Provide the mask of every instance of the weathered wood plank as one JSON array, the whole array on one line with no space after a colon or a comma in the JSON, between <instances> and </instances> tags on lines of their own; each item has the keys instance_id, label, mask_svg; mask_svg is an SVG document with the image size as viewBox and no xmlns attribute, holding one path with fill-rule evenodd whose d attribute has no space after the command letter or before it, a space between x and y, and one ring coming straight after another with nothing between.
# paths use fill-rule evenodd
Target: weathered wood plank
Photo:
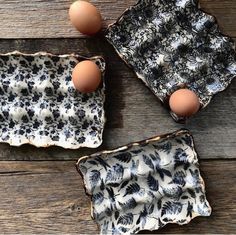
<instances>
[{"instance_id":1,"label":"weathered wood plank","mask_svg":"<svg viewBox=\"0 0 236 235\"><path fill-rule=\"evenodd\" d=\"M31 234L39 233L43 234L56 233L62 234L67 233L93 234L98 232L96 224L90 219L90 205L89 198L85 195L81 178L75 168L75 162L71 161L51 162L43 161L41 162L1 162L0 167L0 193L1 197L0 216L0 223L1 233L6 233L13 234L17 233L24 234L28 233ZM207 218L195 218L189 225L185 226L169 225L160 232L165 233L184 233L188 234L201 233L223 233L227 234L236 232L236 188L234 185L236 178L236 170L235 172L236 161L233 160L225 161L218 160L214 161L203 160L201 164L202 175L205 180L207 191L207 196L213 209L212 216Z\"/></svg>"},{"instance_id":2,"label":"weathered wood plank","mask_svg":"<svg viewBox=\"0 0 236 235\"><path fill-rule=\"evenodd\" d=\"M82 39L78 40L74 39L20 40L0 40L0 51L2 53L14 50L18 50L30 53L38 51L46 51L57 54L62 53L70 53L75 52L86 56L90 56L98 54L104 56L107 61L107 90L106 109L107 123L104 135L104 145L99 149L112 148L159 134L173 131L183 127L190 129L194 135L197 149L201 158L209 159L218 158L236 158L236 81L234 81L226 91L221 93L216 96L208 107L193 118L185 125L176 124L165 109L156 98L118 57L110 45L104 41L102 37L97 39ZM50 160L75 159L79 156L97 151L98 150L82 150L70 151L55 147L43 149L37 149L31 146L26 146L19 148L9 146L5 144L0 144L0 160Z\"/></svg>"},{"instance_id":3,"label":"weathered wood plank","mask_svg":"<svg viewBox=\"0 0 236 235\"><path fill-rule=\"evenodd\" d=\"M0 0L0 19L1 23L0 28L0 38L57 38L80 37L85 37L78 33L71 25L68 18L68 9L72 1L70 0L56 0L52 1L42 0L33 0L29 1L25 0L14 0L8 1L4 0ZM236 27L235 25L236 17L235 13L236 9L236 0L200 0L201 8L205 11L210 13L216 16L223 31L223 32L232 36L236 37ZM118 0L120 1L112 0L90 0L101 10L104 20L104 29L109 24L115 21L128 6L135 4L138 0Z\"/></svg>"},{"instance_id":4,"label":"weathered wood plank","mask_svg":"<svg viewBox=\"0 0 236 235\"><path fill-rule=\"evenodd\" d=\"M71 24L69 20L68 13L69 6L74 1L68 0L56 0L52 1L42 0L33 0L29 1L25 0L14 0L8 1L0 0L0 18L1 22L0 31L0 38L58 38L79 37L83 37ZM101 11L104 21L104 29L117 18L118 18L127 7L136 2L135 0L131 0L127 1L123 0L118 1L114 0L92 0L91 2Z\"/></svg>"}]
</instances>

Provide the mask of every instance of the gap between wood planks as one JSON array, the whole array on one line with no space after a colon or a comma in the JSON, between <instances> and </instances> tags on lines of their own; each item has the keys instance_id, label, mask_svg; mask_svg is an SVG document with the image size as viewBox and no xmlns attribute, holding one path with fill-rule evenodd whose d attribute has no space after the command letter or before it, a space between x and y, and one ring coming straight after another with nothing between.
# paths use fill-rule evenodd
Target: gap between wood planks
<instances>
[{"instance_id":1,"label":"gap between wood planks","mask_svg":"<svg viewBox=\"0 0 236 235\"><path fill-rule=\"evenodd\" d=\"M236 120L235 116L236 110L236 81L234 80L227 90L216 95L208 107L189 120L186 125L181 125L174 122L167 111L156 98L121 60L116 54L113 48L107 43L103 37L83 39L56 39L0 40L0 52L4 53L15 50L19 50L28 53L33 53L39 51L46 51L58 54L66 54L74 52L86 56L103 55L107 61L106 78L106 101L105 108L107 120L104 135L104 143L100 148L96 149L65 150L61 148L54 147L38 149L32 146L27 145L20 147L11 147L6 144L0 144L0 160L70 160L105 149L110 149L157 135L174 131L181 128L186 128L190 130L194 137L197 151L201 159L209 159L236 158Z\"/></svg>"},{"instance_id":2,"label":"gap between wood planks","mask_svg":"<svg viewBox=\"0 0 236 235\"><path fill-rule=\"evenodd\" d=\"M0 169L0 176L15 175L20 176L20 175L41 174L52 174L61 173L64 169L64 167L68 167L68 165L73 165L74 167L75 168L72 167L69 172L74 172L76 169L76 164L79 158L76 160L43 160L37 161L39 160L31 161L5 161L7 160L0 161L1 168ZM230 161L234 166L234 163L236 167L236 159L204 159L199 159L200 165L203 164L209 164L209 161L210 162L217 165L221 162L229 163ZM21 165L22 166L20 170L17 167ZM40 166L40 168L37 167Z\"/></svg>"}]
</instances>

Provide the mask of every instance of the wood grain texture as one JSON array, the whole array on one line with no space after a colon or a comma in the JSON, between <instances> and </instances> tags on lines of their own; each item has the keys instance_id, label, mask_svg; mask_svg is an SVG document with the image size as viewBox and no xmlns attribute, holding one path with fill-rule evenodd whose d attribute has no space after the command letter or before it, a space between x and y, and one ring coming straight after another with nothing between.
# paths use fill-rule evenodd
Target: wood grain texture
<instances>
[{"instance_id":1,"label":"wood grain texture","mask_svg":"<svg viewBox=\"0 0 236 235\"><path fill-rule=\"evenodd\" d=\"M0 30L0 38L58 38L85 37L78 33L72 26L69 21L68 14L69 5L74 1L70 0L30 0L32 1L24 0L0 0L0 19L1 23ZM203 10L216 16L223 32L232 36L236 37L236 28L235 24L236 18L235 12L236 8L236 0L200 0L200 5ZM113 23L122 13L128 6L135 4L138 0L91 0L100 10L104 19L104 30L108 24Z\"/></svg>"},{"instance_id":2,"label":"wood grain texture","mask_svg":"<svg viewBox=\"0 0 236 235\"><path fill-rule=\"evenodd\" d=\"M93 234L98 232L95 222L91 220L90 213L90 203L89 198L85 195L80 175L76 171L74 161L66 161L19 162L6 162L1 162L0 177L0 193L1 197L0 216L0 222L1 234L13 234L17 233L24 234L28 233L33 234L59 234L69 233L72 234ZM235 196L236 192L234 185L236 178L236 174L235 167L236 161L233 160L225 161L218 160L212 161L205 160L201 162L202 174L205 180L207 191L207 196L213 209L211 217L201 217L194 219L188 226L168 225L162 230L157 232L168 233L218 233L223 233L227 234L236 232L236 212L235 208L236 200Z\"/></svg>"},{"instance_id":3,"label":"wood grain texture","mask_svg":"<svg viewBox=\"0 0 236 235\"><path fill-rule=\"evenodd\" d=\"M187 124L183 125L175 123L167 111L150 91L119 58L116 54L113 49L102 37L90 39L51 39L29 40L0 40L0 51L3 53L15 50L30 53L44 50L53 53L59 54L76 52L85 56L101 55L105 57L107 64L106 82L107 86L106 111L107 122L104 135L104 145L98 150L105 149L110 149L132 142L137 141L157 135L174 131L183 127L187 128L193 133L200 158L204 159L225 158L236 158L236 81L234 80L230 87L225 91L214 97L211 104L205 109L189 120ZM54 147L43 149L38 149L32 146L12 147L6 144L0 144L0 160L65 160L76 159L80 156L97 151L85 149L72 151Z\"/></svg>"},{"instance_id":4,"label":"wood grain texture","mask_svg":"<svg viewBox=\"0 0 236 235\"><path fill-rule=\"evenodd\" d=\"M236 230L236 189L235 185L236 173L236 81L224 92L218 94L207 108L194 117L185 125L176 124L154 95L136 78L134 74L120 59L101 34L94 38L85 38L72 27L68 18L68 9L73 0L0 0L0 54L16 50L28 53L40 51L45 51L57 54L78 53L84 56L103 55L107 61L107 73L106 77L107 89L106 110L107 122L104 135L104 144L98 149L112 148L159 134L170 132L183 127L190 129L194 136L197 150L201 159L201 165L202 175L206 182L207 196L213 209L212 216L208 218L198 217L186 226L170 225L155 233L182 233L191 234L217 233L233 234ZM38 149L32 146L12 147L6 144L0 144L0 234L96 234L98 230L95 222L91 220L89 198L85 195L81 178L75 169L76 160L83 155L92 153L99 150L83 149L73 151L55 147ZM223 32L236 38L236 0L200 0L201 8L205 11L215 15ZM118 18L127 7L137 2L137 0L90 0L101 10L104 20L104 29Z\"/></svg>"}]
</instances>

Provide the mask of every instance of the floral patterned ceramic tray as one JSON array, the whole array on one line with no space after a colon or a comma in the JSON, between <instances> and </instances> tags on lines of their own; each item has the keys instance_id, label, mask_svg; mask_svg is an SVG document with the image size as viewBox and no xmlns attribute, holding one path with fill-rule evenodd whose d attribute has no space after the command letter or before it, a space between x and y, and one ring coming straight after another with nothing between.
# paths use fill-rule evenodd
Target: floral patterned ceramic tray
<instances>
[{"instance_id":1,"label":"floral patterned ceramic tray","mask_svg":"<svg viewBox=\"0 0 236 235\"><path fill-rule=\"evenodd\" d=\"M109 26L106 35L107 39L114 47L122 59L135 71L137 75L165 105L169 108L168 104L169 96L176 90L180 88L188 88L194 91L199 97L202 108L206 107L210 101L213 95L225 89L236 75L236 61L233 40L221 34L214 17L203 12L199 9L197 0L139 0L137 4L127 9L117 22ZM182 119L171 112L173 117L177 120Z\"/></svg>"},{"instance_id":2,"label":"floral patterned ceramic tray","mask_svg":"<svg viewBox=\"0 0 236 235\"><path fill-rule=\"evenodd\" d=\"M58 56L42 52L34 54L23 54L19 52L14 52L0 55L0 100L1 104L0 113L0 142L4 142L16 146L24 144L31 144L40 147L55 145L66 148L75 149L81 147L89 147L94 148L99 146L102 142L102 135L105 121L103 108L105 96L105 85L104 81L105 63L102 57L94 57L90 59L97 63L101 70L103 75L103 83L99 89L95 92L90 94L82 94L76 91L72 84L71 77L72 70L78 62L85 59L77 55L62 55Z\"/></svg>"},{"instance_id":3,"label":"floral patterned ceramic tray","mask_svg":"<svg viewBox=\"0 0 236 235\"><path fill-rule=\"evenodd\" d=\"M77 166L83 177L87 194L91 195L92 203L92 217L96 220L100 227L101 234L130 234L138 232L142 230L155 230L160 228L169 223L177 223L181 225L188 223L196 216L209 216L211 213L211 209L205 195L205 187L204 182L200 174L197 155L194 149L193 138L187 130L181 130L174 133L156 137L137 143L130 144L112 151L105 151L89 156L85 156L78 161Z\"/></svg>"}]
</instances>

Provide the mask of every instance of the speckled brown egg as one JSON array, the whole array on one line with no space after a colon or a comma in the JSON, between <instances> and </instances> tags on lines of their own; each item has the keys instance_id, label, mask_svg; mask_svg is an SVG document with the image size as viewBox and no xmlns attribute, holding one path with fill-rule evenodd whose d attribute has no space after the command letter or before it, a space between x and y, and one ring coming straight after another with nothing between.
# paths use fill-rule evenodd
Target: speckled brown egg
<instances>
[{"instance_id":1,"label":"speckled brown egg","mask_svg":"<svg viewBox=\"0 0 236 235\"><path fill-rule=\"evenodd\" d=\"M101 82L101 72L99 68L94 62L87 60L86 60L77 64L73 71L72 76L72 80L74 85L77 90L83 93L90 93L95 91L99 86Z\"/></svg>"},{"instance_id":2,"label":"speckled brown egg","mask_svg":"<svg viewBox=\"0 0 236 235\"><path fill-rule=\"evenodd\" d=\"M169 102L170 109L176 114L179 116L184 117L188 117L194 114L199 110L200 106L200 104L198 96L192 91L188 89L180 89L176 91L171 95Z\"/></svg>"},{"instance_id":3,"label":"speckled brown egg","mask_svg":"<svg viewBox=\"0 0 236 235\"><path fill-rule=\"evenodd\" d=\"M70 20L77 30L84 34L88 35L92 35L97 33L101 29L102 25L102 19L101 15L99 11L95 6L90 3L86 1L78 0L80 1L75 1L71 6L69 12Z\"/></svg>"}]
</instances>

